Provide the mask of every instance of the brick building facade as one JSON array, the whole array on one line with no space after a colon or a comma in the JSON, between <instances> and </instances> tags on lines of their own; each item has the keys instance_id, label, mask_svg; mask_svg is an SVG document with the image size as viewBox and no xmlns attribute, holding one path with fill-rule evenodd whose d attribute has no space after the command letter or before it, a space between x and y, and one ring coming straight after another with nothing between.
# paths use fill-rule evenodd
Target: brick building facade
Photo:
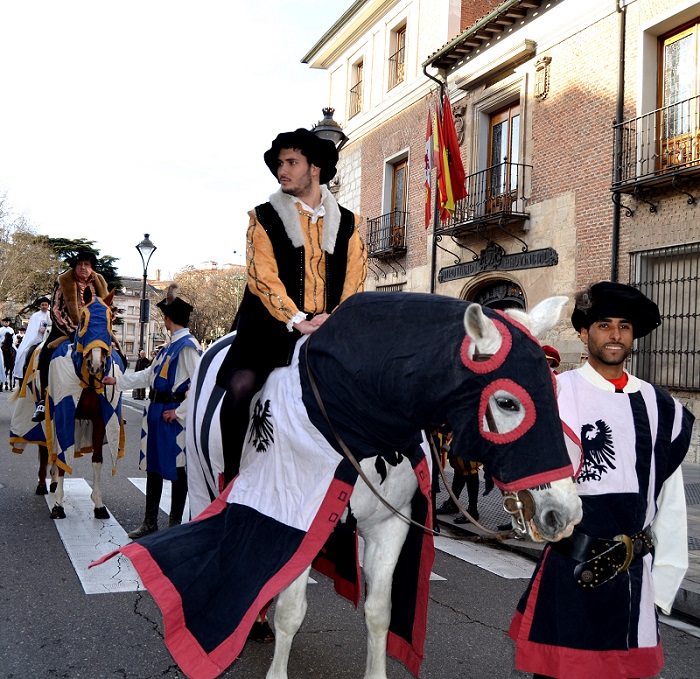
<instances>
[{"instance_id":1,"label":"brick building facade","mask_svg":"<svg viewBox=\"0 0 700 679\"><path fill-rule=\"evenodd\" d=\"M371 258L368 288L435 292L492 305L529 307L552 294L572 295L594 281L611 278L636 285L659 303L664 321L662 328L636 347L631 368L641 376L667 387L700 417L700 218L696 201L700 200L700 2L696 0L518 0L473 2L450 0L402 0L390 3L369 0L355 3L303 60L313 67L326 68L331 75L330 100L350 141L341 152L338 199L367 218L365 233ZM447 88L457 123L469 194L447 223L424 225L424 154L428 110L443 84ZM569 306L561 323L544 339L561 350L564 368L576 367L584 357L582 344L568 322ZM402 80L395 84L396 54L404 48Z\"/></svg>"}]
</instances>

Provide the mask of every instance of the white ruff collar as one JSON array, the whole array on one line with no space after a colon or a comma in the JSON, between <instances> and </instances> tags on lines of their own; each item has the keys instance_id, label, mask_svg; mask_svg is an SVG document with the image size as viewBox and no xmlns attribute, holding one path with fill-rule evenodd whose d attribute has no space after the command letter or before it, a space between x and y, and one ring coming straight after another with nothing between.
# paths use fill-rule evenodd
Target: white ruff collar
<instances>
[{"instance_id":1,"label":"white ruff collar","mask_svg":"<svg viewBox=\"0 0 700 679\"><path fill-rule=\"evenodd\" d=\"M281 219L290 240L295 247L301 247L305 244L299 216L298 204L294 197L284 193L280 189L270 196L269 200ZM340 223L340 209L335 199L325 185L320 185L321 195L325 213L323 218L322 249L329 254L333 254Z\"/></svg>"}]
</instances>

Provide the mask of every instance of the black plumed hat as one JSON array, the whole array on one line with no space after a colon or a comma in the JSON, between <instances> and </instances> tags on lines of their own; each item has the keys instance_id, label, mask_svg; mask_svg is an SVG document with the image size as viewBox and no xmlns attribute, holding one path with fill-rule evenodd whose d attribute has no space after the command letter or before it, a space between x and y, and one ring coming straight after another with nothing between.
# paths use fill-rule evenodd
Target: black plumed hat
<instances>
[{"instance_id":1,"label":"black plumed hat","mask_svg":"<svg viewBox=\"0 0 700 679\"><path fill-rule=\"evenodd\" d=\"M279 134L272 143L271 147L264 155L264 161L274 176L277 177L277 165L280 151L284 149L296 149L304 155L309 163L321 168L319 180L321 184L327 184L335 175L339 156L335 145L332 141L320 138L310 131L302 127L294 131Z\"/></svg>"},{"instance_id":2,"label":"black plumed hat","mask_svg":"<svg viewBox=\"0 0 700 679\"><path fill-rule=\"evenodd\" d=\"M661 324L658 306L637 289L624 284L607 281L603 281L592 285L586 290L576 296L575 307L571 320L574 328L579 331L583 328L589 328L592 323L605 318L622 318L628 320L632 325L634 338L644 337Z\"/></svg>"},{"instance_id":3,"label":"black plumed hat","mask_svg":"<svg viewBox=\"0 0 700 679\"><path fill-rule=\"evenodd\" d=\"M190 314L194 307L176 295L180 285L173 283L168 288L166 292L166 297L162 300L157 305L164 315L168 317L176 324L184 327L188 325Z\"/></svg>"},{"instance_id":4,"label":"black plumed hat","mask_svg":"<svg viewBox=\"0 0 700 679\"><path fill-rule=\"evenodd\" d=\"M97 266L97 259L94 253L87 250L77 252L75 256L71 257L67 260L70 267L75 268L79 262L84 261L88 261L91 265L94 270Z\"/></svg>"}]
</instances>

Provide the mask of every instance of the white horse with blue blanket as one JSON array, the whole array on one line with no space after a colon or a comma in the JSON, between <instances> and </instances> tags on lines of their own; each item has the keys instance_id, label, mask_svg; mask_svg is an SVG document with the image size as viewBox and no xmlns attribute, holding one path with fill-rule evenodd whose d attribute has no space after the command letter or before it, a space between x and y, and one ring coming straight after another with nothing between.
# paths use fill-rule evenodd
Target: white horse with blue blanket
<instances>
[{"instance_id":1,"label":"white horse with blue blanket","mask_svg":"<svg viewBox=\"0 0 700 679\"><path fill-rule=\"evenodd\" d=\"M538 539L556 540L568 535L581 517L581 505L571 480L573 472L558 415L552 377L540 346L525 326L522 313L517 319L457 300L436 295L365 293L351 297L311 336L299 342L292 366L275 370L253 402L249 432L238 477L219 495L224 466L219 430L221 392L214 379L231 337L214 344L204 355L191 386L188 419L188 467L193 513L214 501L191 523L156 534L118 550L130 557L164 614L167 646L188 677L207 679L218 676L239 654L257 614L279 593L275 611L276 648L268 679L286 679L290 645L306 613L306 582L311 565L335 578L337 590L358 603L362 584L356 553L357 530L365 540L363 572L366 583L365 617L369 636L365 679L386 679L387 650L418 676L422 658L430 573L434 555L432 525L430 461L421 445L421 432L449 422L454 433L455 449L483 462L502 491L519 495L511 503L524 508L518 526ZM565 298L539 306L532 314L533 329L540 333L556 321Z\"/></svg>"}]
</instances>

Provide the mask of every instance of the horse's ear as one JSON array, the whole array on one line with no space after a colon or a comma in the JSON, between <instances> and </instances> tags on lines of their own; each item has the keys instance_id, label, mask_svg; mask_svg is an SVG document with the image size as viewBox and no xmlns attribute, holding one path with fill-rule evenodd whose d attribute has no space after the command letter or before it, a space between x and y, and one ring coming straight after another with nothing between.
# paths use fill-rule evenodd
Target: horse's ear
<instances>
[{"instance_id":1,"label":"horse's ear","mask_svg":"<svg viewBox=\"0 0 700 679\"><path fill-rule=\"evenodd\" d=\"M83 294L83 301L85 305L89 304L92 300L93 296L92 291L89 287L86 287Z\"/></svg>"},{"instance_id":2,"label":"horse's ear","mask_svg":"<svg viewBox=\"0 0 700 679\"><path fill-rule=\"evenodd\" d=\"M112 303L114 297L116 292L116 288L113 288L103 300L105 304L109 307L111 307Z\"/></svg>"},{"instance_id":3,"label":"horse's ear","mask_svg":"<svg viewBox=\"0 0 700 679\"><path fill-rule=\"evenodd\" d=\"M549 330L555 326L559 319L564 306L568 303L569 299L565 296L556 296L545 299L533 308L529 313L531 333L536 337L540 338Z\"/></svg>"},{"instance_id":4,"label":"horse's ear","mask_svg":"<svg viewBox=\"0 0 700 679\"><path fill-rule=\"evenodd\" d=\"M471 303L467 308L464 318L464 323L466 332L473 342L473 346L482 354L495 354L501 346L502 340L502 336L491 319L484 315L481 306L475 303Z\"/></svg>"}]
</instances>

